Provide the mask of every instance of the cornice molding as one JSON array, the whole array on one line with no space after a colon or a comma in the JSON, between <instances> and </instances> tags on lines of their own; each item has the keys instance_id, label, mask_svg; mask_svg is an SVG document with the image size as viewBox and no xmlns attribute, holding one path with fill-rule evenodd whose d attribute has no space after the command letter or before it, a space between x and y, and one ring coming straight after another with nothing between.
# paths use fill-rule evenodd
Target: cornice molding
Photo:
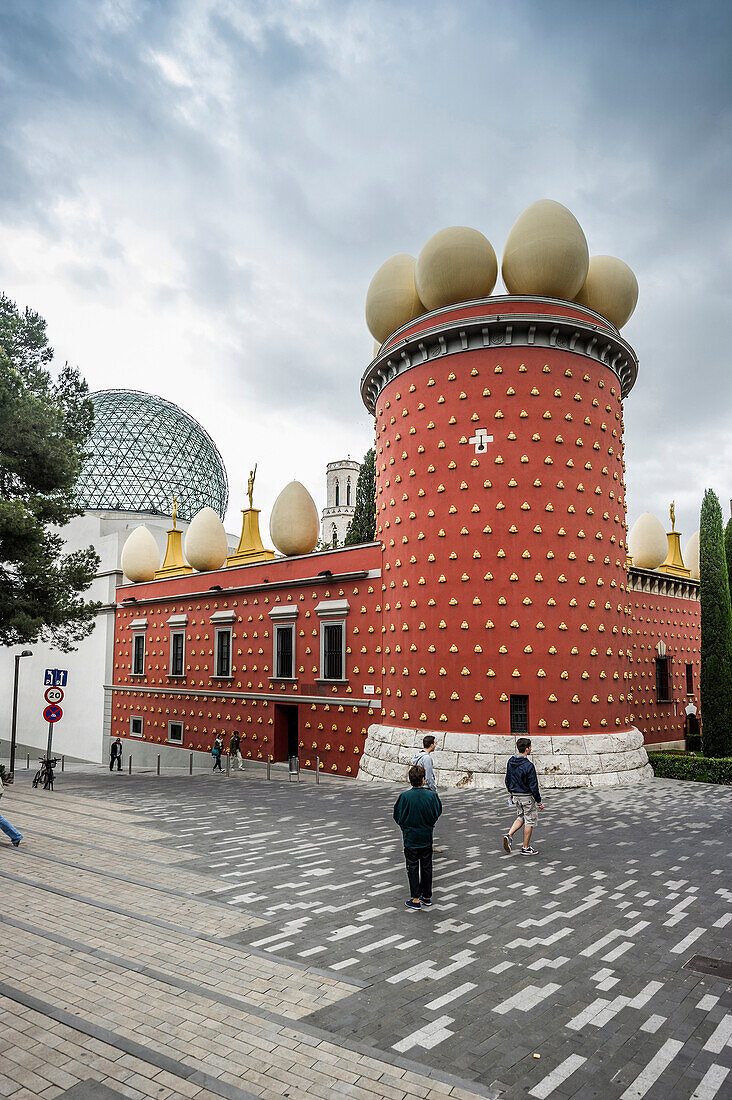
<instances>
[{"instance_id":1,"label":"cornice molding","mask_svg":"<svg viewBox=\"0 0 732 1100\"><path fill-rule=\"evenodd\" d=\"M566 351L604 365L614 372L620 382L623 399L629 394L637 378L638 360L631 346L614 330L591 319L591 314L586 320L557 314L531 313L486 314L438 321L441 310L434 313L436 324L407 335L400 339L390 338L388 345L368 366L361 379L361 396L368 410L374 415L379 394L389 382L411 369L453 354L490 348L511 347L536 347ZM495 304L496 299L485 299L486 304Z\"/></svg>"}]
</instances>

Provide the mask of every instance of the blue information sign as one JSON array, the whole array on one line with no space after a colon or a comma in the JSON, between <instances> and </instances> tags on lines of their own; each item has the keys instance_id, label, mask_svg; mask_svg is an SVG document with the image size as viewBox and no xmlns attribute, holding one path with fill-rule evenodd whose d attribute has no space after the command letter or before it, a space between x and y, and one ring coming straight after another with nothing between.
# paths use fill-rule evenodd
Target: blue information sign
<instances>
[{"instance_id":1,"label":"blue information sign","mask_svg":"<svg viewBox=\"0 0 732 1100\"><path fill-rule=\"evenodd\" d=\"M60 669L45 669L44 686L66 687L67 683L68 671Z\"/></svg>"}]
</instances>

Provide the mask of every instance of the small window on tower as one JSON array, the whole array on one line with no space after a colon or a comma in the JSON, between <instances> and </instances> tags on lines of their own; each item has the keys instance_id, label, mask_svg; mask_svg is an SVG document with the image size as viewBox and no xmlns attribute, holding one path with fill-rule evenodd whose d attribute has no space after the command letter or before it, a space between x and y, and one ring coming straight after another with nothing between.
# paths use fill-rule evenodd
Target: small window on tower
<instances>
[{"instance_id":1,"label":"small window on tower","mask_svg":"<svg viewBox=\"0 0 732 1100\"><path fill-rule=\"evenodd\" d=\"M351 503L351 483L350 478L348 478L346 488L346 505L350 507Z\"/></svg>"},{"instance_id":2,"label":"small window on tower","mask_svg":"<svg viewBox=\"0 0 732 1100\"><path fill-rule=\"evenodd\" d=\"M685 667L686 683L686 691L687 695L692 695L694 692L694 672L692 663L687 663Z\"/></svg>"},{"instance_id":3,"label":"small window on tower","mask_svg":"<svg viewBox=\"0 0 732 1100\"><path fill-rule=\"evenodd\" d=\"M510 695L510 731L514 736L528 734L528 695Z\"/></svg>"},{"instance_id":4,"label":"small window on tower","mask_svg":"<svg viewBox=\"0 0 732 1100\"><path fill-rule=\"evenodd\" d=\"M656 667L656 684L657 702L671 702L670 687L670 659L667 657L657 657L655 661Z\"/></svg>"},{"instance_id":5,"label":"small window on tower","mask_svg":"<svg viewBox=\"0 0 732 1100\"><path fill-rule=\"evenodd\" d=\"M340 495L339 482L337 478L335 481L335 506L338 507L339 505Z\"/></svg>"}]
</instances>

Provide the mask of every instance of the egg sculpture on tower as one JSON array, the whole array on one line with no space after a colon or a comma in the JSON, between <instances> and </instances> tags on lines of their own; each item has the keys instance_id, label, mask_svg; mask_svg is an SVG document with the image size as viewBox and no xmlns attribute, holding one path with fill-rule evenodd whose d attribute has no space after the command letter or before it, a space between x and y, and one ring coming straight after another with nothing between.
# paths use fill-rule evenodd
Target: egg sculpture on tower
<instances>
[{"instance_id":1,"label":"egg sculpture on tower","mask_svg":"<svg viewBox=\"0 0 732 1100\"><path fill-rule=\"evenodd\" d=\"M637 375L637 357L612 322L588 306L572 301L588 281L588 247L578 222L561 204L545 201L528 208L509 235L502 268L510 295L489 297L492 248L463 230L437 235L416 262L416 292L425 310L404 320L394 332L375 331L382 345L362 377L362 399L376 420L376 537L382 541L383 677L381 717L369 729L359 772L361 778L400 778L425 733L437 737L435 764L444 786L503 786L506 760L519 736L528 735L543 786L591 786L646 779L649 771L641 733L633 726L626 558L622 399L631 391ZM620 314L629 308L633 290L623 272L609 264L612 287L622 283ZM472 260L475 282L455 274L455 257L461 247ZM409 311L417 308L399 287ZM440 307L427 310L431 292Z\"/></svg>"}]
</instances>

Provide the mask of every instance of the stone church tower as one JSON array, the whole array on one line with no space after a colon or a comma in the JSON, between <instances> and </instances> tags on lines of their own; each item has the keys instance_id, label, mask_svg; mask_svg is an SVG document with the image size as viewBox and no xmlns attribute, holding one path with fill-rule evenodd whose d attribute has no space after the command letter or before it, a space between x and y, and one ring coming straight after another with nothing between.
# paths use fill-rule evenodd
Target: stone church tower
<instances>
[{"instance_id":1,"label":"stone church tower","mask_svg":"<svg viewBox=\"0 0 732 1100\"><path fill-rule=\"evenodd\" d=\"M348 458L327 463L327 505L322 514L322 539L324 543L341 546L344 542L348 528L354 515L356 495L356 486L361 463Z\"/></svg>"}]
</instances>

